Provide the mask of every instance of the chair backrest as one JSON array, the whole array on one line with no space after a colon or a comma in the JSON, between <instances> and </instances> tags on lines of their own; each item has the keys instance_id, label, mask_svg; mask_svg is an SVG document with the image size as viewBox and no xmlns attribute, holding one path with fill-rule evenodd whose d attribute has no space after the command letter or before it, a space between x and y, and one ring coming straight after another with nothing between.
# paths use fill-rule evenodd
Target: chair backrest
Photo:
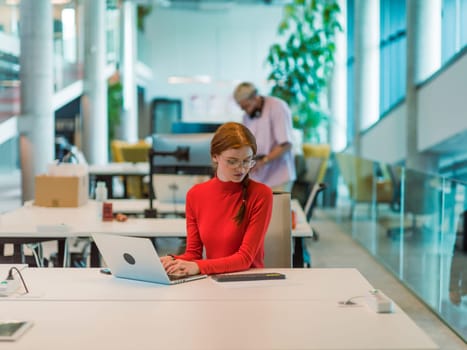
<instances>
[{"instance_id":1,"label":"chair backrest","mask_svg":"<svg viewBox=\"0 0 467 350\"><path fill-rule=\"evenodd\" d=\"M312 211L317 195L327 187L324 183L315 183L312 187L309 194L303 210L307 220L310 220L312 215Z\"/></svg>"},{"instance_id":2,"label":"chair backrest","mask_svg":"<svg viewBox=\"0 0 467 350\"><path fill-rule=\"evenodd\" d=\"M350 154L340 153L335 154L339 169L344 181L348 188L350 197L357 201L371 201L373 188L372 187L372 183L374 172L373 162L355 156Z\"/></svg>"},{"instance_id":3,"label":"chair backrest","mask_svg":"<svg viewBox=\"0 0 467 350\"><path fill-rule=\"evenodd\" d=\"M291 216L290 193L284 192L279 193L274 193L273 198L273 204L271 220L265 237L264 247L265 251L265 267L274 268L288 268L292 267L292 255Z\"/></svg>"},{"instance_id":4,"label":"chair backrest","mask_svg":"<svg viewBox=\"0 0 467 350\"><path fill-rule=\"evenodd\" d=\"M304 158L306 165L307 172L305 176L306 180L313 183L319 183L323 181L326 171L328 162L331 152L331 148L329 144L312 144L306 143L302 146Z\"/></svg>"},{"instance_id":5,"label":"chair backrest","mask_svg":"<svg viewBox=\"0 0 467 350\"><path fill-rule=\"evenodd\" d=\"M373 199L373 191L376 190L376 201L380 203L391 203L394 195L393 190L393 182L389 176L377 177L376 174L376 167L380 165L370 160L359 158L351 154L337 153L335 155L339 169L344 181L348 188L350 198L357 202L371 202Z\"/></svg>"},{"instance_id":6,"label":"chair backrest","mask_svg":"<svg viewBox=\"0 0 467 350\"><path fill-rule=\"evenodd\" d=\"M111 143L111 148L112 160L115 162L123 162L123 156L121 152L121 147L127 142L120 140L112 140Z\"/></svg>"},{"instance_id":7,"label":"chair backrest","mask_svg":"<svg viewBox=\"0 0 467 350\"><path fill-rule=\"evenodd\" d=\"M148 143L143 140L139 141L135 143L129 143L125 141L119 140L112 140L111 145L112 157L114 162L148 162L148 153L150 146Z\"/></svg>"}]
</instances>

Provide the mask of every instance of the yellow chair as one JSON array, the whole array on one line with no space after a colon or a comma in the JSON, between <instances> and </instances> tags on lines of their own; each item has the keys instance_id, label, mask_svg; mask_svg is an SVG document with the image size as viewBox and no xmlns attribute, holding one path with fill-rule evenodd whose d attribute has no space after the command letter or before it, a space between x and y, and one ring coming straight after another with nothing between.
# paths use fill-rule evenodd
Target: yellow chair
<instances>
[{"instance_id":1,"label":"yellow chair","mask_svg":"<svg viewBox=\"0 0 467 350\"><path fill-rule=\"evenodd\" d=\"M308 181L315 183L319 183L323 181L327 168L328 162L331 152L331 148L329 144L312 144L306 143L302 146L305 163L307 173L305 176Z\"/></svg>"},{"instance_id":2,"label":"yellow chair","mask_svg":"<svg viewBox=\"0 0 467 350\"><path fill-rule=\"evenodd\" d=\"M112 161L115 162L123 162L123 156L121 150L121 149L123 146L128 144L127 142L119 140L112 140L111 143L111 149Z\"/></svg>"},{"instance_id":3,"label":"yellow chair","mask_svg":"<svg viewBox=\"0 0 467 350\"><path fill-rule=\"evenodd\" d=\"M130 143L120 140L112 140L111 145L112 158L114 162L148 162L148 152L151 146L143 140L141 140L136 143ZM147 195L148 187L144 185L142 177L138 176L128 176L126 182L128 196L135 198L143 198Z\"/></svg>"},{"instance_id":4,"label":"yellow chair","mask_svg":"<svg viewBox=\"0 0 467 350\"><path fill-rule=\"evenodd\" d=\"M372 161L360 158L353 155L341 153L336 153L335 156L343 179L348 188L351 205L350 216L352 218L356 203L367 203L371 204L374 200L377 205L382 203L391 204L394 196L394 188L392 180L385 176L375 176L375 165L379 165Z\"/></svg>"}]
</instances>

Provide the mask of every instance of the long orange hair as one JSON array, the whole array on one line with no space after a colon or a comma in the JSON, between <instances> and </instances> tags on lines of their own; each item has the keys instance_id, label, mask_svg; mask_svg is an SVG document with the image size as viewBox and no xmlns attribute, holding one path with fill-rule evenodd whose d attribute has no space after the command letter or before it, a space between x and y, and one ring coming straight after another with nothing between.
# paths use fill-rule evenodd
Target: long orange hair
<instances>
[{"instance_id":1,"label":"long orange hair","mask_svg":"<svg viewBox=\"0 0 467 350\"><path fill-rule=\"evenodd\" d=\"M211 146L210 153L212 158L217 155L219 155L223 152L229 149L237 149L246 146L250 147L253 152L253 156L255 156L257 152L257 146L255 137L247 127L242 124L234 122L228 122L219 127L216 131L211 142ZM235 222L239 224L243 221L246 209L247 189L249 182L248 173L242 181L242 203L237 213L234 218Z\"/></svg>"}]
</instances>

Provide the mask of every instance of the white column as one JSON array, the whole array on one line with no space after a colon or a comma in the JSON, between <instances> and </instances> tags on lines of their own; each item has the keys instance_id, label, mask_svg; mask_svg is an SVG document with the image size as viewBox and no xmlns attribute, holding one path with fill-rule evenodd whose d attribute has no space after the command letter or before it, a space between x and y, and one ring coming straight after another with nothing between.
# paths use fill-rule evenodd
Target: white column
<instances>
[{"instance_id":1,"label":"white column","mask_svg":"<svg viewBox=\"0 0 467 350\"><path fill-rule=\"evenodd\" d=\"M414 12L413 16L414 22L411 24L415 30L414 51L416 63L414 67L415 69L415 83L419 83L426 79L438 70L441 66L441 48L442 0L412 0L407 2Z\"/></svg>"},{"instance_id":2,"label":"white column","mask_svg":"<svg viewBox=\"0 0 467 350\"><path fill-rule=\"evenodd\" d=\"M53 103L53 47L52 6L50 0L22 0L20 4L20 45L21 53L20 57L21 103L21 115L19 119L20 143L20 151L22 174L22 201L34 199L34 181L35 175L46 172L47 164L52 162L54 157L54 139L55 133Z\"/></svg>"},{"instance_id":3,"label":"white column","mask_svg":"<svg viewBox=\"0 0 467 350\"><path fill-rule=\"evenodd\" d=\"M425 155L418 152L418 122L417 83L426 79L440 67L441 63L441 0L433 0L429 1L421 0L412 0L407 2L406 8L407 12L407 61L406 84L407 88L406 101L406 166L409 168L428 171L437 169L437 157L430 155Z\"/></svg>"},{"instance_id":4,"label":"white column","mask_svg":"<svg viewBox=\"0 0 467 350\"><path fill-rule=\"evenodd\" d=\"M84 25L83 29L84 37L84 73L82 105L83 126L83 135L82 146L84 154L90 164L104 164L108 162L108 127L107 104L107 82L105 74L106 62L105 18L106 4L106 0L84 0Z\"/></svg>"},{"instance_id":5,"label":"white column","mask_svg":"<svg viewBox=\"0 0 467 350\"><path fill-rule=\"evenodd\" d=\"M342 26L343 32L336 32L336 41L335 64L330 84L329 97L331 117L330 128L330 139L331 149L337 152L343 150L347 144L347 61L347 8L345 0L338 0L338 4L341 9L341 13L337 19Z\"/></svg>"},{"instance_id":6,"label":"white column","mask_svg":"<svg viewBox=\"0 0 467 350\"><path fill-rule=\"evenodd\" d=\"M380 0L355 0L354 8L355 14L355 79L354 121L355 127L354 143L355 154L361 154L360 137L360 132L370 126L379 119L380 83L380 76L379 72L380 62L380 53L379 49L380 39Z\"/></svg>"},{"instance_id":7,"label":"white column","mask_svg":"<svg viewBox=\"0 0 467 350\"><path fill-rule=\"evenodd\" d=\"M136 34L137 27L136 14L136 6L133 1L125 0L122 4L122 20L121 51L121 61L120 74L122 82L123 108L121 118L120 133L119 131L120 138L129 142L136 142L138 138L138 120L137 97L137 90L135 69L137 61L136 56L136 43L137 39Z\"/></svg>"}]
</instances>

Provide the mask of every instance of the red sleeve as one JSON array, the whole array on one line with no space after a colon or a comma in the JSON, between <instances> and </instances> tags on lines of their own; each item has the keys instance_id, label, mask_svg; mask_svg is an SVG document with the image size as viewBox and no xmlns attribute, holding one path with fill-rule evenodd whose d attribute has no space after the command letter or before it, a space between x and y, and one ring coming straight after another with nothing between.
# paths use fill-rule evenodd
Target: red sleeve
<instances>
[{"instance_id":1,"label":"red sleeve","mask_svg":"<svg viewBox=\"0 0 467 350\"><path fill-rule=\"evenodd\" d=\"M186 248L185 253L175 257L183 260L192 261L202 259L203 249L203 244L199 232L198 226L196 220L196 216L193 207L191 206L192 200L188 196L190 196L190 192L187 196L186 207L186 221L187 237Z\"/></svg>"}]
</instances>

